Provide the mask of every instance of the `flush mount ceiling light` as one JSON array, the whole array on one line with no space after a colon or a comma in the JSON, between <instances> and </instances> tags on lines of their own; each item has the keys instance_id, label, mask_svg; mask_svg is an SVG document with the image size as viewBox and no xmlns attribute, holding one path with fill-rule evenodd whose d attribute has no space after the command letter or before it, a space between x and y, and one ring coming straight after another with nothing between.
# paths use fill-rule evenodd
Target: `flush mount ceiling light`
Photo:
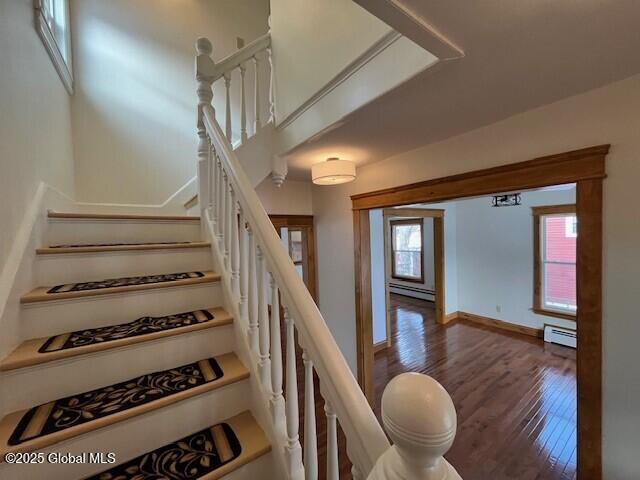
<instances>
[{"instance_id":1,"label":"flush mount ceiling light","mask_svg":"<svg viewBox=\"0 0 640 480\"><path fill-rule=\"evenodd\" d=\"M352 161L342 160L336 157L332 157L323 162L312 165L312 180L314 184L323 185L334 185L351 182L356 179L356 170L355 165Z\"/></svg>"}]
</instances>

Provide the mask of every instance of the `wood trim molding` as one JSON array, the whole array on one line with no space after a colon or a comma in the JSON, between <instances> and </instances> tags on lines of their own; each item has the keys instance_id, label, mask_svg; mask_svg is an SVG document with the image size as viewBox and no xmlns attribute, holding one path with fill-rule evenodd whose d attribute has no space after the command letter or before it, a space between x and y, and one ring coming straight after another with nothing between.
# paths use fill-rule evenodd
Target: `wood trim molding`
<instances>
[{"instance_id":1,"label":"wood trim molding","mask_svg":"<svg viewBox=\"0 0 640 480\"><path fill-rule=\"evenodd\" d=\"M374 355L386 349L390 346L388 340L384 340L382 341L377 343L373 345L373 349Z\"/></svg>"},{"instance_id":2,"label":"wood trim molding","mask_svg":"<svg viewBox=\"0 0 640 480\"><path fill-rule=\"evenodd\" d=\"M566 204L564 205L555 205L532 207L533 227L533 302L532 311L537 314L560 318L572 321L576 321L576 315L568 313L559 312L543 308L542 291L542 282L541 235L540 224L541 216L545 215L562 214L570 214L576 212L576 204Z\"/></svg>"},{"instance_id":3,"label":"wood trim molding","mask_svg":"<svg viewBox=\"0 0 640 480\"><path fill-rule=\"evenodd\" d=\"M436 218L443 217L445 211L442 209L432 209L410 208L388 208L383 210L383 215L386 217L414 218L412 217L421 218Z\"/></svg>"},{"instance_id":4,"label":"wood trim molding","mask_svg":"<svg viewBox=\"0 0 640 480\"><path fill-rule=\"evenodd\" d=\"M534 307L532 310L536 314L559 318L571 321L576 322L576 317L578 316L565 313L548 310L543 309Z\"/></svg>"},{"instance_id":5,"label":"wood trim molding","mask_svg":"<svg viewBox=\"0 0 640 480\"><path fill-rule=\"evenodd\" d=\"M290 125L298 118L322 99L347 80L395 42L402 38L402 35L394 30L391 30L383 36L363 53L341 71L326 84L280 122L276 125L277 129L285 129Z\"/></svg>"},{"instance_id":6,"label":"wood trim molding","mask_svg":"<svg viewBox=\"0 0 640 480\"><path fill-rule=\"evenodd\" d=\"M606 177L604 159L609 150L609 144L592 147L538 158L523 162L510 164L432 180L355 195L351 196L353 210L391 207L401 205L427 203L516 190L522 190L576 182L581 180L602 179Z\"/></svg>"},{"instance_id":7,"label":"wood trim molding","mask_svg":"<svg viewBox=\"0 0 640 480\"><path fill-rule=\"evenodd\" d=\"M314 223L314 219L313 215L296 215L274 214L270 214L269 217L273 224L275 228L290 227L313 227Z\"/></svg>"},{"instance_id":8,"label":"wood trim molding","mask_svg":"<svg viewBox=\"0 0 640 480\"><path fill-rule=\"evenodd\" d=\"M514 332L538 338L543 338L543 330L519 325L493 318L465 312L458 312L458 319L466 320L483 325L498 328L507 331Z\"/></svg>"},{"instance_id":9,"label":"wood trim molding","mask_svg":"<svg viewBox=\"0 0 640 480\"><path fill-rule=\"evenodd\" d=\"M562 205L555 205L539 206L531 207L532 215L537 216L545 215L562 214L575 214L576 210L576 204L564 204Z\"/></svg>"},{"instance_id":10,"label":"wood trim molding","mask_svg":"<svg viewBox=\"0 0 640 480\"><path fill-rule=\"evenodd\" d=\"M578 181L576 197L577 215L580 230L577 240L577 285L578 321L579 327L577 333L577 401L578 405L577 440L578 480L602 480L602 266L603 182L597 179Z\"/></svg>"},{"instance_id":11,"label":"wood trim molding","mask_svg":"<svg viewBox=\"0 0 640 480\"><path fill-rule=\"evenodd\" d=\"M419 278L405 277L397 275L395 269L395 258L391 258L391 279L415 283L424 284L424 223L422 219L401 219L397 220L392 220L389 222L390 230L390 245L392 254L395 252L393 238L394 226L399 225L420 225L420 230L421 242L420 259L421 265Z\"/></svg>"},{"instance_id":12,"label":"wood trim molding","mask_svg":"<svg viewBox=\"0 0 640 480\"><path fill-rule=\"evenodd\" d=\"M455 311L448 314L444 315L442 324L445 325L451 322L453 322L459 319L460 313L459 311Z\"/></svg>"},{"instance_id":13,"label":"wood trim molding","mask_svg":"<svg viewBox=\"0 0 640 480\"><path fill-rule=\"evenodd\" d=\"M354 230L354 263L356 294L356 319L357 345L357 371L359 383L371 406L375 406L376 401L374 383L373 354L373 326L371 294L371 258L369 210L357 210L353 212Z\"/></svg>"},{"instance_id":14,"label":"wood trim molding","mask_svg":"<svg viewBox=\"0 0 640 480\"><path fill-rule=\"evenodd\" d=\"M376 402L371 384L374 374L371 315L369 220L369 209L442 201L571 183L577 183L576 209L580 230L577 242L577 292L579 329L577 333L578 433L578 480L602 480L602 223L603 181L606 177L605 161L610 145L601 145L521 162L352 196L354 226L356 319L358 379L370 403Z\"/></svg>"}]
</instances>

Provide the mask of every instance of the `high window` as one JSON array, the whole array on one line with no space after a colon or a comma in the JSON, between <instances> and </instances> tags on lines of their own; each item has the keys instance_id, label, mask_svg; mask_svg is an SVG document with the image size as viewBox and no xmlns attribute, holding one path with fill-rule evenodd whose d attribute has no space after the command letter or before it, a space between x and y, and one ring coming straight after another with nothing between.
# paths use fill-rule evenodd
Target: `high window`
<instances>
[{"instance_id":1,"label":"high window","mask_svg":"<svg viewBox=\"0 0 640 480\"><path fill-rule=\"evenodd\" d=\"M390 222L391 230L392 262L392 276L394 279L424 283L423 262L423 224L422 219L409 219L407 220L393 220Z\"/></svg>"},{"instance_id":2,"label":"high window","mask_svg":"<svg viewBox=\"0 0 640 480\"><path fill-rule=\"evenodd\" d=\"M69 7L68 0L34 0L34 4L36 12L36 28L53 63L56 70L69 93L73 93L73 82L72 69Z\"/></svg>"},{"instance_id":3,"label":"high window","mask_svg":"<svg viewBox=\"0 0 640 480\"><path fill-rule=\"evenodd\" d=\"M535 256L534 261L534 312L571 319L575 318L577 309L576 286L576 244L578 233L577 217L575 211L575 205L558 205L560 206L533 207Z\"/></svg>"}]
</instances>

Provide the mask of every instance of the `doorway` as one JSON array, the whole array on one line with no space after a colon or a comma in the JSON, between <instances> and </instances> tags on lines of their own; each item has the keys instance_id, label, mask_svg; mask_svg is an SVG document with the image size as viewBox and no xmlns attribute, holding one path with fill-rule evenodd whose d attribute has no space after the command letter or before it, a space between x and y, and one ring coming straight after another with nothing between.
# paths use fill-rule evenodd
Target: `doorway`
<instances>
[{"instance_id":1,"label":"doorway","mask_svg":"<svg viewBox=\"0 0 640 480\"><path fill-rule=\"evenodd\" d=\"M427 203L572 183L576 183L576 217L580 229L576 249L577 316L576 321L579 326L577 340L577 474L579 480L600 480L602 476L602 186L605 176L605 160L610 145L602 145L493 168L352 196L355 251L355 284L358 379L365 394L371 403L375 403L371 312L371 281L370 268L364 267L371 262L369 210L379 208L389 208L401 205Z\"/></svg>"}]
</instances>

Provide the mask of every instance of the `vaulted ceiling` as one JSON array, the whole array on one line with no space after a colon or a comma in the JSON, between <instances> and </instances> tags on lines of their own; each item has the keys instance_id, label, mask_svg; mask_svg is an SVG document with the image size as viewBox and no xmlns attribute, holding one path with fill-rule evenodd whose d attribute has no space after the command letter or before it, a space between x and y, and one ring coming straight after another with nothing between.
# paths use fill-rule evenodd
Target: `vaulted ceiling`
<instances>
[{"instance_id":1,"label":"vaulted ceiling","mask_svg":"<svg viewBox=\"0 0 640 480\"><path fill-rule=\"evenodd\" d=\"M310 165L326 153L333 155L344 151L343 158L351 157L359 166L379 160L492 123L524 111L593 89L640 72L640 0L478 0L392 0L414 17L429 24L465 52L464 58L442 62L345 118L334 128L295 149L289 157L290 176L307 179ZM366 7L367 0L357 0Z\"/></svg>"}]
</instances>

